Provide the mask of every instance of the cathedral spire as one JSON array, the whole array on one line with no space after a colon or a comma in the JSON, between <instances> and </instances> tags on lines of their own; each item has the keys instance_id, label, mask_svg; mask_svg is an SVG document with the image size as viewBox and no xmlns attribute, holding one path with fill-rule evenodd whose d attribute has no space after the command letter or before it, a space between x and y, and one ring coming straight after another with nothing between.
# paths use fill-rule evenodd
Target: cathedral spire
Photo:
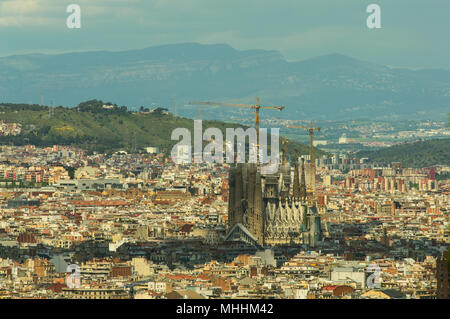
<instances>
[{"instance_id":1,"label":"cathedral spire","mask_svg":"<svg viewBox=\"0 0 450 319\"><path fill-rule=\"evenodd\" d=\"M302 156L301 160L302 162L301 169L301 173L300 192L300 197L304 202L307 198L306 183L305 172L304 159Z\"/></svg>"},{"instance_id":2,"label":"cathedral spire","mask_svg":"<svg viewBox=\"0 0 450 319\"><path fill-rule=\"evenodd\" d=\"M301 192L299 180L299 171L298 154L298 150L295 150L296 155L295 159L295 163L294 170L295 168L294 175L293 192L293 196L294 200L299 200L301 197Z\"/></svg>"}]
</instances>

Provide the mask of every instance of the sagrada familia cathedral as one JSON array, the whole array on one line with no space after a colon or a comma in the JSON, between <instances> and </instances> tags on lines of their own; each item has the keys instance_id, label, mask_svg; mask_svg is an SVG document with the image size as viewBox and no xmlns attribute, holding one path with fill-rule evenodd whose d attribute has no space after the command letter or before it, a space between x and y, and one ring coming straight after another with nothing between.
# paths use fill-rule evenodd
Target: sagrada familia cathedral
<instances>
[{"instance_id":1,"label":"sagrada familia cathedral","mask_svg":"<svg viewBox=\"0 0 450 319\"><path fill-rule=\"evenodd\" d=\"M306 188L304 159L302 157L301 174L297 155L294 168L287 164L285 151L283 155L283 162L276 174L261 175L256 164L237 164L229 170L229 184L228 233L226 240L242 241L260 246L269 246L299 244L305 244L314 247L321 238L321 221L314 201L312 192L308 193ZM293 169L293 179L291 173Z\"/></svg>"}]
</instances>

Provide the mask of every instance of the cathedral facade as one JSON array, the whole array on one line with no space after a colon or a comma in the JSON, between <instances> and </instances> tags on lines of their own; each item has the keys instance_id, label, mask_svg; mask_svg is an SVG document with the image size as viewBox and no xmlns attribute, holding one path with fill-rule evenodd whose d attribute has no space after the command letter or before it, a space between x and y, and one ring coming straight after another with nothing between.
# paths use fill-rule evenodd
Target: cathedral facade
<instances>
[{"instance_id":1,"label":"cathedral facade","mask_svg":"<svg viewBox=\"0 0 450 319\"><path fill-rule=\"evenodd\" d=\"M301 175L298 160L293 168L284 161L277 174L261 175L258 170L256 164L237 164L229 170L229 194L228 221L229 233L226 240L238 240L244 238L249 241L253 241L262 246L269 246L299 244L306 244L314 247L321 237L320 217L314 204L308 198L306 188L304 162L302 158Z\"/></svg>"}]
</instances>

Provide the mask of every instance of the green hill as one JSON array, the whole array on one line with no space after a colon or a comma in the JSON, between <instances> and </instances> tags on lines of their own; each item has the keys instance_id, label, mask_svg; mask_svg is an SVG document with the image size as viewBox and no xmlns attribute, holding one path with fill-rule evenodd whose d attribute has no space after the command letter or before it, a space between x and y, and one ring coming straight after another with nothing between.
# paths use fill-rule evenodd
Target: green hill
<instances>
[{"instance_id":1,"label":"green hill","mask_svg":"<svg viewBox=\"0 0 450 319\"><path fill-rule=\"evenodd\" d=\"M361 158L367 157L370 161L382 163L401 162L404 167L413 167L418 168L427 167L435 165L446 165L450 166L450 138L444 139L437 139L397 145L375 151L362 151L357 153L357 156Z\"/></svg>"},{"instance_id":2,"label":"green hill","mask_svg":"<svg viewBox=\"0 0 450 319\"><path fill-rule=\"evenodd\" d=\"M55 144L77 146L87 150L107 153L119 150L131 151L135 143L137 150L147 146L156 146L169 150L177 141L171 141L171 134L174 128L187 128L193 133L193 120L186 118L177 117L169 113L164 109L158 108L151 112L131 112L124 106L120 107L111 104L112 109L106 109L102 107L105 103L101 101L94 100L81 103L75 108L60 107L50 108L46 106L19 104L0 104L0 120L9 123L22 123L22 133L17 136L0 136L0 144L50 146ZM208 127L217 127L224 132L227 127L244 127L240 125L214 121L203 121L203 131ZM308 154L308 148L304 145L290 141L288 148L289 153L293 155L294 149L298 149L301 154ZM318 155L325 153L317 149Z\"/></svg>"}]
</instances>

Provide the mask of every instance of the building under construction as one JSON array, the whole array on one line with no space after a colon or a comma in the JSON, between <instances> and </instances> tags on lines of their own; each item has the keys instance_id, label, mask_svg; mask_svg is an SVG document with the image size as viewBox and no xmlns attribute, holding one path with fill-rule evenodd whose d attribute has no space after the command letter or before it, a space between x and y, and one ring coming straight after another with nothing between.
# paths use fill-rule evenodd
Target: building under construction
<instances>
[{"instance_id":1,"label":"building under construction","mask_svg":"<svg viewBox=\"0 0 450 319\"><path fill-rule=\"evenodd\" d=\"M303 158L300 167L297 156L294 168L285 162L285 154L283 162L277 174L261 175L258 170L256 164L237 164L229 170L229 196L228 219L229 230L226 241L241 241L262 246L306 244L314 247L321 237L321 224L319 214L312 198L313 193L307 193L304 162Z\"/></svg>"}]
</instances>

